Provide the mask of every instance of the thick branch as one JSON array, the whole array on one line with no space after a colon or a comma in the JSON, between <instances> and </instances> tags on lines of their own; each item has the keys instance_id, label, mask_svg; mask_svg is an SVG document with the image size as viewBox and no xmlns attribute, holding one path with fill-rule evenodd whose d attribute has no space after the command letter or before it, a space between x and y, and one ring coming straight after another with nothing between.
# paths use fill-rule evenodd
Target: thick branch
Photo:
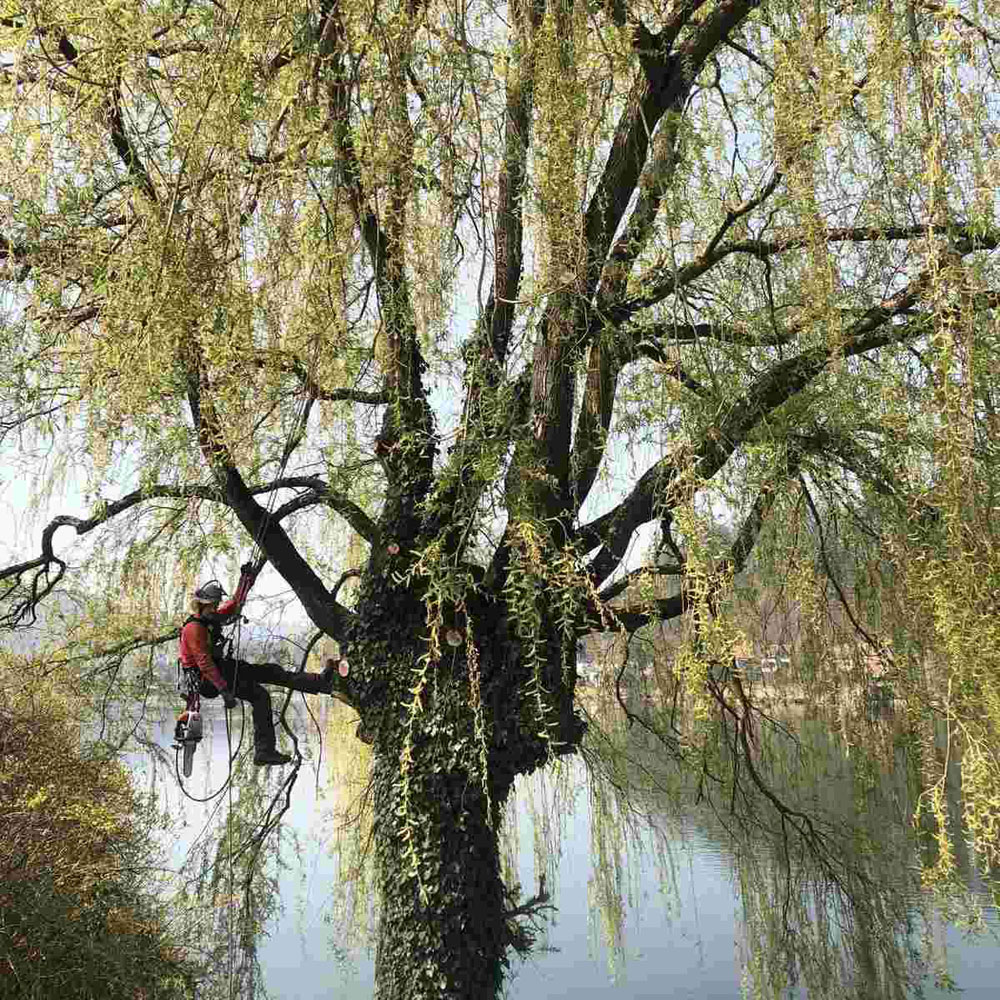
<instances>
[{"instance_id":1,"label":"thick branch","mask_svg":"<svg viewBox=\"0 0 1000 1000\"><path fill-rule=\"evenodd\" d=\"M188 337L182 348L181 358L186 370L188 386L188 400L203 456L215 476L226 502L233 510L241 523L275 568L296 594L313 623L335 639L343 636L345 628L355 618L350 611L333 601L328 590L282 528L254 498L235 465L227 448L222 423L217 414L212 400L203 396L202 389L203 360L200 346L194 337Z\"/></svg>"},{"instance_id":2,"label":"thick branch","mask_svg":"<svg viewBox=\"0 0 1000 1000\"><path fill-rule=\"evenodd\" d=\"M618 379L624 359L605 339L597 338L590 347L587 366L587 377L579 412L571 466L575 480L572 487L572 496L577 510L593 486L604 452L613 411ZM617 301L624 293L628 276L638 256L648 239L663 198L669 189L675 174L677 136L681 117L674 115L655 139L660 148L647 172L649 182L642 186L635 208L625 230L614 246L597 291L598 301ZM599 305L594 318L602 312Z\"/></svg>"},{"instance_id":3,"label":"thick branch","mask_svg":"<svg viewBox=\"0 0 1000 1000\"><path fill-rule=\"evenodd\" d=\"M680 117L696 77L719 43L758 4L753 0L730 0L717 5L673 53L672 46L699 3L681 3L651 50L639 51L642 73L637 78L617 127L605 167L585 214L583 227L586 257L582 299L589 300L603 279L604 294L616 300L623 292L629 271L649 236L662 200L672 181ZM591 352L586 390L578 423L578 446L572 460L569 454L574 396L571 370L578 352L585 342L576 328L572 337L566 335L568 303L563 295L554 295L544 315L535 349L532 405L535 424L535 445L520 448L513 464L515 475L539 460L555 489L548 488L540 511L548 515L580 501L592 483L606 439L617 376L615 361L600 348ZM608 250L638 186L639 196L627 228L608 259ZM668 110L670 114L656 139L661 150L648 170L647 159L653 136Z\"/></svg>"},{"instance_id":4,"label":"thick branch","mask_svg":"<svg viewBox=\"0 0 1000 1000\"><path fill-rule=\"evenodd\" d=\"M544 0L519 0L512 5L519 50L525 53L519 64L508 71L505 96L504 153L497 180L498 202L494 240L494 273L493 288L487 308L489 347L494 365L503 366L514 317L514 307L520 284L523 261L523 201L527 156L529 145L535 69L531 33L539 27L544 11ZM470 395L475 383L470 384Z\"/></svg>"},{"instance_id":5,"label":"thick branch","mask_svg":"<svg viewBox=\"0 0 1000 1000\"><path fill-rule=\"evenodd\" d=\"M624 0L608 0L607 9L613 23L621 30L631 30L633 48L637 51L650 51L655 45L655 40L653 35L642 21L633 12L628 9Z\"/></svg>"},{"instance_id":6,"label":"thick branch","mask_svg":"<svg viewBox=\"0 0 1000 1000\"><path fill-rule=\"evenodd\" d=\"M315 505L324 505L334 510L343 517L359 535L371 543L376 545L380 534L377 524L356 504L339 491L333 490L323 481L313 477L289 477L288 483L294 480L296 486L307 486L308 490L277 508L272 514L272 520L279 522L292 513Z\"/></svg>"},{"instance_id":7,"label":"thick branch","mask_svg":"<svg viewBox=\"0 0 1000 1000\"><path fill-rule=\"evenodd\" d=\"M137 151L127 135L121 103L120 90L121 81L119 76L111 92L108 103L108 118L111 130L111 138L113 146L124 164L136 180L140 188L152 202L157 203L158 199L153 181L141 160Z\"/></svg>"},{"instance_id":8,"label":"thick branch","mask_svg":"<svg viewBox=\"0 0 1000 1000\"><path fill-rule=\"evenodd\" d=\"M157 636L149 637L138 637L123 641L106 648L98 649L90 648L86 653L70 657L60 662L64 664L79 660L95 661L113 657L120 657L137 650L161 645L178 639L182 629L178 628ZM101 667L90 672L96 673L105 671L107 667Z\"/></svg>"},{"instance_id":9,"label":"thick branch","mask_svg":"<svg viewBox=\"0 0 1000 1000\"><path fill-rule=\"evenodd\" d=\"M662 46L671 46L681 32L691 21L695 13L706 4L706 0L678 0L668 17L664 26L657 38L657 42Z\"/></svg>"},{"instance_id":10,"label":"thick branch","mask_svg":"<svg viewBox=\"0 0 1000 1000\"><path fill-rule=\"evenodd\" d=\"M637 76L627 100L626 108L618 122L604 170L586 211L584 219L584 236L587 249L587 269L586 288L588 295L595 289L611 242L633 193L641 171L645 165L651 137L665 111L680 95L676 85L670 87L673 62L665 53L654 58L652 53L644 60L643 73Z\"/></svg>"},{"instance_id":11,"label":"thick branch","mask_svg":"<svg viewBox=\"0 0 1000 1000\"><path fill-rule=\"evenodd\" d=\"M626 228L616 243L605 268L598 296L599 302L616 302L621 297L628 275L650 236L663 199L672 186L675 174L678 133L681 121L680 113L696 78L722 38L736 27L750 11L731 4L729 11L717 11L678 49L674 63L670 106L675 113L668 116L655 141L659 151L643 173L644 180L639 186L639 195ZM700 0L684 0L655 41L660 52L668 53L681 29L702 4ZM758 198L730 213L727 226L768 197L777 186L779 174ZM651 134L656 123L648 126Z\"/></svg>"},{"instance_id":12,"label":"thick branch","mask_svg":"<svg viewBox=\"0 0 1000 1000\"><path fill-rule=\"evenodd\" d=\"M398 513L413 512L431 488L434 448L432 419L422 378L426 365L421 353L411 297L404 266L406 205L412 186L412 157L414 134L408 115L406 71L409 61L405 39L399 42L401 48L390 62L395 86L392 101L392 117L398 133L393 148L389 204L384 225L372 207L365 187L350 125L351 76L344 57L346 33L337 1L323 3L317 72L322 72L326 82L329 118L340 157L349 201L373 264L379 304L386 340L386 388L393 402L384 413L378 453L398 503L386 503L386 516L395 519ZM411 518L401 516L401 525Z\"/></svg>"},{"instance_id":13,"label":"thick branch","mask_svg":"<svg viewBox=\"0 0 1000 1000\"><path fill-rule=\"evenodd\" d=\"M494 266L493 285L484 312L464 349L466 394L460 430L451 453L450 467L441 478L436 505L447 519L445 544L448 552L459 552L476 512L479 497L489 481L491 469L506 446L515 409L500 405L506 361L523 267L523 206L533 103L536 47L531 35L541 26L545 8L544 0L518 0L512 6L516 58L507 73L505 94L504 151L497 180L498 202L494 235Z\"/></svg>"},{"instance_id":14,"label":"thick branch","mask_svg":"<svg viewBox=\"0 0 1000 1000\"><path fill-rule=\"evenodd\" d=\"M109 125L111 142L121 160L146 196L155 203L158 199L152 179L127 134L121 102L120 88L122 80L120 71L115 77L113 83L107 86L109 91L105 106L105 111ZM64 65L76 67L80 58L80 52L66 34L61 34L58 39L58 51L65 61ZM63 66L54 61L50 57L50 62L61 72L65 72ZM37 37L41 37L46 33L44 29L40 29Z\"/></svg>"},{"instance_id":15,"label":"thick branch","mask_svg":"<svg viewBox=\"0 0 1000 1000\"><path fill-rule=\"evenodd\" d=\"M631 608L615 609L612 615L602 615L600 610L595 606L588 609L586 616L581 623L578 634L582 636L590 633L608 631L608 616L612 620L616 629L623 629L628 632L634 632L643 626L655 621L668 621L680 616L687 610L688 602L685 594L681 593L668 598L656 599L646 603L642 609Z\"/></svg>"},{"instance_id":16,"label":"thick branch","mask_svg":"<svg viewBox=\"0 0 1000 1000\"><path fill-rule=\"evenodd\" d=\"M94 514L85 518L62 514L52 519L43 530L40 555L0 569L0 581L8 581L6 589L0 590L0 600L15 600L13 606L0 619L0 627L12 628L35 622L38 604L53 590L64 574L66 563L54 554L53 545L54 536L61 527L72 527L78 537L87 534L125 512L153 499L203 500L217 502L228 502L217 486L198 484L183 486L157 484L141 490L132 491L116 500L102 503ZM250 496L270 493L277 489L308 488L310 503L322 503L340 513L358 533L370 540L377 537L377 530L371 518L345 497L329 488L326 483L316 477L286 477L246 489ZM277 520L279 511L272 516Z\"/></svg>"},{"instance_id":17,"label":"thick branch","mask_svg":"<svg viewBox=\"0 0 1000 1000\"><path fill-rule=\"evenodd\" d=\"M587 374L579 414L571 464L574 479L572 494L574 507L578 511L594 484L604 454L613 411L618 379L623 362L618 351L604 338L598 337L591 347L588 355Z\"/></svg>"},{"instance_id":18,"label":"thick branch","mask_svg":"<svg viewBox=\"0 0 1000 1000\"><path fill-rule=\"evenodd\" d=\"M645 166L649 142L663 114L670 108L679 113L697 76L716 47L759 4L759 0L729 0L718 5L673 55L671 49L680 31L700 5L696 0L688 0L679 6L661 34L655 38L655 51L641 54L643 76L638 79L616 131L604 173L587 210L584 227L589 261L588 290L595 288L608 248L634 192L640 173ZM647 206L655 212L653 202L658 203L658 196Z\"/></svg>"},{"instance_id":19,"label":"thick branch","mask_svg":"<svg viewBox=\"0 0 1000 1000\"><path fill-rule=\"evenodd\" d=\"M622 350L629 359L644 356L654 360L659 360L667 347L695 344L701 341L713 341L718 343L751 348L784 346L790 343L803 332L802 327L794 327L783 333L764 335L749 330L746 324L727 324L714 322L694 323L674 323L665 321L625 327L619 335L622 339Z\"/></svg>"},{"instance_id":20,"label":"thick branch","mask_svg":"<svg viewBox=\"0 0 1000 1000\"><path fill-rule=\"evenodd\" d=\"M910 311L929 286L932 276L928 269L897 296L869 310L845 334L839 345L817 346L776 364L759 377L718 422L708 429L697 444L677 450L646 471L627 498L614 509L578 531L576 540L585 551L604 543L589 568L597 585L609 577L624 557L629 539L639 526L673 508L697 488L696 483L711 480L766 416L810 384L833 359L857 355L891 343L906 341L927 331L927 321L923 318L900 324L891 324L893 318ZM961 252L970 252L974 245L966 242Z\"/></svg>"},{"instance_id":21,"label":"thick branch","mask_svg":"<svg viewBox=\"0 0 1000 1000\"><path fill-rule=\"evenodd\" d=\"M779 491L770 483L760 489L725 557L719 563L724 578L731 578L743 570L765 521L773 508ZM682 580L682 592L672 597L656 599L615 609L615 619L627 629L632 630L651 621L668 620L683 613L687 604ZM605 602L624 593L635 583L651 576L664 576L683 577L685 567L679 564L667 566L648 566L633 571L603 590L599 596ZM797 475L802 461L803 451L801 441L791 443L781 470L786 480Z\"/></svg>"},{"instance_id":22,"label":"thick branch","mask_svg":"<svg viewBox=\"0 0 1000 1000\"><path fill-rule=\"evenodd\" d=\"M663 323L629 329L607 336L596 334L589 354L587 375L574 444L571 466L575 477L573 488L574 511L578 512L595 481L603 458L614 408L617 381L625 366L644 357L662 366L661 372L675 379L686 388L699 395L705 395L705 388L688 374L677 358L671 358L663 347L668 343L678 344L719 335L723 329L712 324L669 324ZM744 334L748 342L758 346L760 342Z\"/></svg>"},{"instance_id":23,"label":"thick branch","mask_svg":"<svg viewBox=\"0 0 1000 1000\"><path fill-rule=\"evenodd\" d=\"M604 588L598 596L602 601L607 602L612 600L624 593L635 584L639 584L656 577L675 577L682 576L684 572L683 565L671 565L664 566L656 565L644 566L630 572L618 580Z\"/></svg>"},{"instance_id":24,"label":"thick branch","mask_svg":"<svg viewBox=\"0 0 1000 1000\"><path fill-rule=\"evenodd\" d=\"M616 325L623 323L641 309L654 305L696 280L725 258L734 253L743 253L763 259L788 251L820 243L864 242L920 239L931 235L948 236L956 241L956 249L962 254L977 250L995 249L1000 243L1000 230L978 234L967 227L959 226L944 228L929 223L910 226L867 227L837 227L819 233L797 230L781 238L769 240L743 240L726 243L706 251L694 260L666 274L654 284L651 291L644 296L610 307L604 318Z\"/></svg>"},{"instance_id":25,"label":"thick branch","mask_svg":"<svg viewBox=\"0 0 1000 1000\"><path fill-rule=\"evenodd\" d=\"M37 557L0 569L0 581L9 581L0 594L0 602L13 601L12 605L0 618L0 627L12 629L22 625L32 625L35 621L39 604L55 588L65 573L66 563L54 554L53 542L56 532L63 527L73 527L78 537L82 536L127 510L154 496L169 497L218 496L214 489L202 487L158 487L151 490L133 492L113 502L103 504L97 513L88 518L60 515L52 519L42 531L41 552Z\"/></svg>"}]
</instances>

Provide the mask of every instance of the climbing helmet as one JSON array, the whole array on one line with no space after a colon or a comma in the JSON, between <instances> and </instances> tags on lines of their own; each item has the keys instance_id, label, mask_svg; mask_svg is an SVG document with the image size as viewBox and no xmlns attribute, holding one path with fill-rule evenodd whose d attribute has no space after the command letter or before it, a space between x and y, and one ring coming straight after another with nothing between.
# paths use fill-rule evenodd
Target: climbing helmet
<instances>
[{"instance_id":1,"label":"climbing helmet","mask_svg":"<svg viewBox=\"0 0 1000 1000\"><path fill-rule=\"evenodd\" d=\"M226 593L219 582L216 580L210 580L194 591L194 599L207 603L219 602Z\"/></svg>"}]
</instances>

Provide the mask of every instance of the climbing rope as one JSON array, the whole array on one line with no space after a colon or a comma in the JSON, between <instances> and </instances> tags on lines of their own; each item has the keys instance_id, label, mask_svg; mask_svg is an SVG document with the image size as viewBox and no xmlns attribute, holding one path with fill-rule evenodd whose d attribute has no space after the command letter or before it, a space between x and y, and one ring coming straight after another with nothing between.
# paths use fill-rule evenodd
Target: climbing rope
<instances>
[{"instance_id":1,"label":"climbing rope","mask_svg":"<svg viewBox=\"0 0 1000 1000\"><path fill-rule=\"evenodd\" d=\"M232 907L235 903L235 886L232 809L232 768L234 757L231 751L231 735L228 710L226 714L227 745L229 752L229 773L222 789L228 789L227 819L229 892L228 991L229 1000L233 1000L235 985L235 920ZM306 424L314 398L307 394L298 408L285 446L275 482L282 480L289 460L295 449L300 430ZM271 492L263 519L253 539L249 562L256 576L262 568L265 560L261 558L263 540L270 525L278 490L277 485ZM238 689L241 659L243 614L241 606L237 615L235 633L230 651L233 659L233 693ZM302 761L297 739L285 723L283 710L281 720L282 726L292 739L296 758L293 774L283 784L283 788L293 785ZM242 744L245 718L241 702L241 730L239 748Z\"/></svg>"},{"instance_id":2,"label":"climbing rope","mask_svg":"<svg viewBox=\"0 0 1000 1000\"><path fill-rule=\"evenodd\" d=\"M270 523L277 494L277 486L271 492L264 516L252 543L249 562L256 576L263 567L262 542ZM300 424L304 424L308 419L308 414L311 407L310 397L306 395L300 408L296 409L296 416L284 449L276 480L280 481L283 476L289 460L294 449L294 443L300 429ZM237 616L233 644L233 691L238 687L240 664L240 651L242 647L242 631L243 617L241 608Z\"/></svg>"},{"instance_id":3,"label":"climbing rope","mask_svg":"<svg viewBox=\"0 0 1000 1000\"><path fill-rule=\"evenodd\" d=\"M183 795L192 802L201 803L207 803L221 796L231 782L233 766L234 762L239 755L242 747L245 730L245 710L241 702L241 718L240 735L235 752L230 753L227 770L227 775L222 785L215 791L204 797L198 797L189 792L185 786L180 770L180 758L181 750L178 746L175 750L175 773L178 783ZM229 716L227 711L226 715L227 727L227 737L229 728ZM231 742L228 748L231 752Z\"/></svg>"},{"instance_id":4,"label":"climbing rope","mask_svg":"<svg viewBox=\"0 0 1000 1000\"><path fill-rule=\"evenodd\" d=\"M235 954L235 929L236 919L233 912L235 882L233 834L233 806L232 791L233 765L242 748L246 724L245 710L241 701L241 723L239 740L234 753L232 745L232 732L228 709L226 714L227 756L227 776L221 787L205 797L195 796L187 790L180 772L180 747L175 753L175 772L179 787L186 798L196 803L207 803L219 798L224 792L228 792L227 811L227 824L229 892L228 927L229 932L228 953L228 993L230 1000L234 998L236 969ZM300 440L316 397L311 391L307 382L302 402L297 405L288 438L284 445L276 482L283 478L288 463ZM249 561L256 577L263 567L266 557L262 557L264 539L270 526L279 487L275 486L271 491L264 516L254 536ZM238 688L241 659L243 614L241 607L236 619L234 635L230 640L230 651L233 661L233 693ZM280 722L295 746L296 762L290 783L286 781L283 786L290 790L302 761L297 739L285 722L283 708ZM319 348L318 340L314 340L309 372L314 371ZM249 283L246 268L247 257L244 232L242 262L244 283ZM304 656L301 670L306 665ZM245 848L245 844L240 847L241 854Z\"/></svg>"},{"instance_id":5,"label":"climbing rope","mask_svg":"<svg viewBox=\"0 0 1000 1000\"><path fill-rule=\"evenodd\" d=\"M229 996L230 1000L234 997L235 950L234 943L234 917L233 913L234 893L234 865L232 839L233 832L232 813L232 761L233 763L229 710L225 711L226 721L227 751L229 758L229 773L226 784L228 789L227 820L229 893L228 898L227 918L228 930Z\"/></svg>"}]
</instances>

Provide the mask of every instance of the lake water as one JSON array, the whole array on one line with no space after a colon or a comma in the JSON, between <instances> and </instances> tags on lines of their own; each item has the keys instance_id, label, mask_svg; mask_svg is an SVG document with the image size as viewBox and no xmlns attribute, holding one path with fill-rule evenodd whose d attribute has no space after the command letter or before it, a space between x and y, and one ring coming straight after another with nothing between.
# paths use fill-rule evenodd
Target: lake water
<instances>
[{"instance_id":1,"label":"lake water","mask_svg":"<svg viewBox=\"0 0 1000 1000\"><path fill-rule=\"evenodd\" d=\"M724 821L694 802L649 810L628 845L611 843L592 824L594 801L583 762L574 759L554 773L536 775L519 783L507 840L526 896L535 892L538 871L545 868L556 908L537 951L528 961L513 961L506 995L533 1000L566 996L626 1000L657 997L737 1000L774 943L767 902L778 899L767 879L780 867L767 847L728 838ZM344 885L337 846L346 843L342 813L357 789L367 749L351 735L350 713L326 699L311 699L319 727L298 707L293 723L305 756L285 819L279 880L281 913L268 922L256 952L266 989L277 1000L353 1000L373 995L373 955L353 940L343 910ZM945 997L948 981L970 1000L996 998L1000 956L996 911L973 871L965 872L963 904L979 903L984 921L979 934L971 937L946 918L930 896L909 889L902 924L871 927L868 947L855 931L862 920L828 896L818 895L816 880L792 885L806 921L792 927L792 938L807 940L810 922L840 921L833 938L844 941L826 988L808 989L805 969L791 970L783 997L852 996L875 999L880 948L899 937L897 951L917 972L923 997ZM136 769L174 819L165 847L180 868L200 837L215 828L229 806L227 794L203 805L181 795L169 755L170 769L143 755L131 758ZM220 787L227 775L227 738L221 705L206 704L205 735L187 791L202 798ZM169 746L173 706L164 706L165 719L153 723L149 734L162 746ZM260 775L262 790L277 790L286 768ZM901 996L921 996L914 986L899 986ZM902 872L914 869L915 858L902 858Z\"/></svg>"}]
</instances>

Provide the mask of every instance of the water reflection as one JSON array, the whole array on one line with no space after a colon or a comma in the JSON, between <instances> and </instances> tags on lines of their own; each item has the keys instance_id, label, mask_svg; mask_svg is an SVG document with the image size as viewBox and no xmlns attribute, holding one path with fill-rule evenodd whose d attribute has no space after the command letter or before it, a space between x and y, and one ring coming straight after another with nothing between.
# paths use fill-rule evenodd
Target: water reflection
<instances>
[{"instance_id":1,"label":"water reflection","mask_svg":"<svg viewBox=\"0 0 1000 1000\"><path fill-rule=\"evenodd\" d=\"M952 881L929 889L920 880L932 846L912 826L917 790L915 753L900 722L876 724L863 747L856 731L840 723L785 717L788 735L764 728L757 733L754 764L767 781L766 791L750 783L725 800L696 767L670 759L652 735L607 715L601 720L612 739L592 742L586 756L520 782L505 821L507 877L533 893L542 874L558 908L535 956L513 968L507 995L530 998L575 994L594 997L900 997L942 995L952 978L971 997L996 995L989 970L1000 958L989 881L964 854ZM198 921L223 980L236 942L239 995L249 997L258 985L278 1000L371 997L373 978L368 944L374 924L364 791L370 750L354 738L350 711L315 698L319 728L301 711L292 720L306 758L280 827L251 866L253 831L266 821L282 776L238 765L232 792L202 805L180 795L170 760L142 763L153 791L173 817L171 848L191 920ZM218 789L228 774L227 736L220 715L209 719L191 793L203 797ZM988 932L985 943L966 942L955 927L963 922ZM153 735L169 743L167 717ZM234 856L232 885L227 860Z\"/></svg>"},{"instance_id":2,"label":"water reflection","mask_svg":"<svg viewBox=\"0 0 1000 1000\"><path fill-rule=\"evenodd\" d=\"M594 828L609 846L594 851L597 857L639 849L631 829L648 829L665 845L683 843L690 828L718 851L732 874L738 918L738 982L751 997L910 997L948 987L951 981L944 950L949 921L986 930L998 927L986 880L975 873L968 855L951 880L929 888L922 883L933 841L913 827L919 776L913 739L900 724L879 719L874 725L841 726L851 739L836 731L837 721L796 718L788 712L772 726L758 725L746 758L726 753L733 729L709 718L701 722L703 735L714 726L722 751L706 760L703 769L671 758L652 734L639 727L626 731L605 717L614 738L590 755L592 798L603 803ZM613 867L605 897L614 900L616 880ZM994 934L988 955L980 954L990 965L997 956ZM955 780L948 792L955 800L960 793ZM980 982L981 989L996 993L994 983ZM598 866L594 880L607 879Z\"/></svg>"}]
</instances>

